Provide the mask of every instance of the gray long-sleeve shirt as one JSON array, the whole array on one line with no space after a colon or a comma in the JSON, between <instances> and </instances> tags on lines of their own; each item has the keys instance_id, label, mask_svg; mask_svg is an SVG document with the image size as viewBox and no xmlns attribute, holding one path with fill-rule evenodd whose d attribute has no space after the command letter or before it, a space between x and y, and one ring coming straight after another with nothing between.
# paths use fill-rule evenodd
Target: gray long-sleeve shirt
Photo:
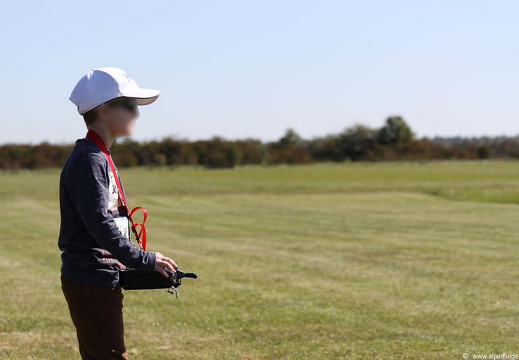
<instances>
[{"instance_id":1,"label":"gray long-sleeve shirt","mask_svg":"<svg viewBox=\"0 0 519 360\"><path fill-rule=\"evenodd\" d=\"M155 266L155 252L142 251L129 240L129 227L125 209L117 206L117 189L110 167L106 158L93 141L85 138L77 140L62 170L60 178L60 206L61 222L58 243L58 247L63 251L61 256L62 260L61 273L70 279L85 285L108 286L113 287L118 286L120 269L127 267L153 271ZM119 212L124 217L116 217Z\"/></svg>"}]
</instances>

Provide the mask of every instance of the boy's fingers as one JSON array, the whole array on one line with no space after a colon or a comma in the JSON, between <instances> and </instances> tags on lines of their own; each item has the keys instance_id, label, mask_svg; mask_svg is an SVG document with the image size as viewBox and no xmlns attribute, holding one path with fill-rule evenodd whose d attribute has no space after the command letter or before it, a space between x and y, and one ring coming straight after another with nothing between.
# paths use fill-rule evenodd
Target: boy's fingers
<instances>
[{"instance_id":1,"label":"boy's fingers","mask_svg":"<svg viewBox=\"0 0 519 360\"><path fill-rule=\"evenodd\" d=\"M166 262L165 264L165 268L166 266L171 272L175 272L175 269L174 268L170 263Z\"/></svg>"},{"instance_id":2,"label":"boy's fingers","mask_svg":"<svg viewBox=\"0 0 519 360\"><path fill-rule=\"evenodd\" d=\"M168 273L166 272L166 268L167 269L173 273L176 272L177 264L171 259L157 252L157 260L158 270L163 276L168 277L169 277Z\"/></svg>"},{"instance_id":3,"label":"boy's fingers","mask_svg":"<svg viewBox=\"0 0 519 360\"><path fill-rule=\"evenodd\" d=\"M173 266L173 265L168 262L165 261L161 263L162 268L166 268L170 270L171 272L175 272L175 270Z\"/></svg>"},{"instance_id":4,"label":"boy's fingers","mask_svg":"<svg viewBox=\"0 0 519 360\"><path fill-rule=\"evenodd\" d=\"M165 270L164 270L162 267L160 272L164 277L168 278L169 277Z\"/></svg>"},{"instance_id":5,"label":"boy's fingers","mask_svg":"<svg viewBox=\"0 0 519 360\"><path fill-rule=\"evenodd\" d=\"M167 268L169 267L166 265L172 266L168 264L164 264L160 263L158 266L158 270L157 271L161 273L163 276L168 277L169 277L169 275L166 271L166 267ZM171 270L170 268L169 270Z\"/></svg>"},{"instance_id":6,"label":"boy's fingers","mask_svg":"<svg viewBox=\"0 0 519 360\"><path fill-rule=\"evenodd\" d=\"M164 257L163 259L166 264L170 265L174 268L177 268L177 266L175 262L171 259L167 257ZM169 266L168 267L169 269Z\"/></svg>"}]
</instances>

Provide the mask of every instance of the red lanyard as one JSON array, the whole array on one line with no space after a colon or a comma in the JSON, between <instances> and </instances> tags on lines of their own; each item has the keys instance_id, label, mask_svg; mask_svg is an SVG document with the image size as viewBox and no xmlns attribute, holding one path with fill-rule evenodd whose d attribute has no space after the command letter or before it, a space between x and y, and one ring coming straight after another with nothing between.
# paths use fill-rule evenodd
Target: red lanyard
<instances>
[{"instance_id":1,"label":"red lanyard","mask_svg":"<svg viewBox=\"0 0 519 360\"><path fill-rule=\"evenodd\" d=\"M93 130L89 129L85 138L93 141L97 146L104 154L111 168L118 189L119 197L123 206L124 206L128 215L131 225L132 232L133 232L139 245L140 245L143 250L146 250L146 231L145 224L148 214L146 209L142 207L134 207L130 213L127 205L125 195L122 189L117 172L116 172L114 164L110 154L107 149L105 144L101 137ZM143 212L143 219L142 223L134 223L132 217L133 213L140 208ZM140 229L137 233L136 227L140 225Z\"/></svg>"}]
</instances>

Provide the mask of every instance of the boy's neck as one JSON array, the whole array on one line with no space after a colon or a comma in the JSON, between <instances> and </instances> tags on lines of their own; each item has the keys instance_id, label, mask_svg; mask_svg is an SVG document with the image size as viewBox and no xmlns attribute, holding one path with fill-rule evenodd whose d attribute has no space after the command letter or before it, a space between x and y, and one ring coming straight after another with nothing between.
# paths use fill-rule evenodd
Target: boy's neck
<instances>
[{"instance_id":1,"label":"boy's neck","mask_svg":"<svg viewBox=\"0 0 519 360\"><path fill-rule=\"evenodd\" d=\"M107 127L100 123L95 123L88 126L88 129L95 131L101 138L103 141L107 149L110 149L114 141L115 137L111 133Z\"/></svg>"}]
</instances>

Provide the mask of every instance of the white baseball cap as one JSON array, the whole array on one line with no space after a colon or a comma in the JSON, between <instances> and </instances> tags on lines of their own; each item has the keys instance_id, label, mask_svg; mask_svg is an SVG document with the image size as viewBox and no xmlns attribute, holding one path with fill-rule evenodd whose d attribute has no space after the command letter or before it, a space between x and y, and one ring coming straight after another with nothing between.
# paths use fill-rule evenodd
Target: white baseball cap
<instances>
[{"instance_id":1,"label":"white baseball cap","mask_svg":"<svg viewBox=\"0 0 519 360\"><path fill-rule=\"evenodd\" d=\"M73 90L69 99L77 106L79 114L82 115L86 112L110 100L120 97L128 97L137 99L137 105L146 105L150 104L156 100L160 94L161 90L139 88L137 84L124 70L114 67L104 67L100 68L93 68L84 76L79 81Z\"/></svg>"}]
</instances>

